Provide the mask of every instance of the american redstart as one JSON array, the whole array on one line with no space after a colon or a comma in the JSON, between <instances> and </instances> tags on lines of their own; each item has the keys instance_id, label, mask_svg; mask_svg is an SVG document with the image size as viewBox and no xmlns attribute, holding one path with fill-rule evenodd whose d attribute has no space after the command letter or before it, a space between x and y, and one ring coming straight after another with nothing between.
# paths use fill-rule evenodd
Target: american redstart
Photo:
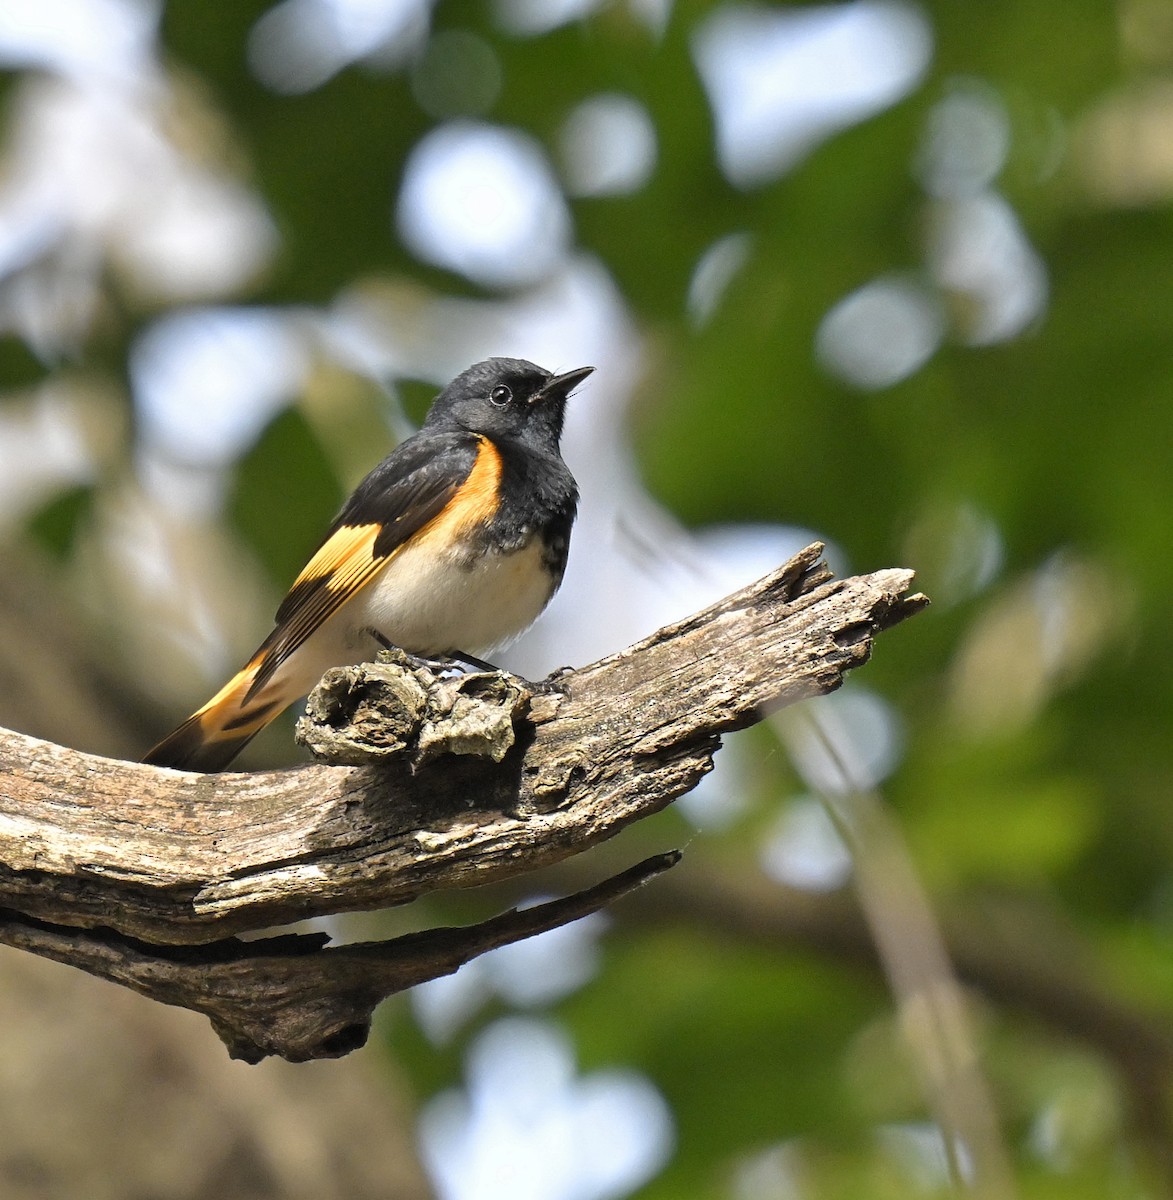
<instances>
[{"instance_id":1,"label":"american redstart","mask_svg":"<svg viewBox=\"0 0 1173 1200\"><path fill-rule=\"evenodd\" d=\"M566 401L572 389L592 372L590 366L555 375L525 360L493 358L469 367L436 397L419 432L403 442L359 484L277 610L275 628L244 667L212 699L151 750L144 762L194 771L221 771L256 734L293 702L308 693L329 667L372 659L382 646L393 645L417 657L472 656L490 653L529 626L546 606L562 579L577 502L577 486L559 451Z\"/></svg>"}]
</instances>

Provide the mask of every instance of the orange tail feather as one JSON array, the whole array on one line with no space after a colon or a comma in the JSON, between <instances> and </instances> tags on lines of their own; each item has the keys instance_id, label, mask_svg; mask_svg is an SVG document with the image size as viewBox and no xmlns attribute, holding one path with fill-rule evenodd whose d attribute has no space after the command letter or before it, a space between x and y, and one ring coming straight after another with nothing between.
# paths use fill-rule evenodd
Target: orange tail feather
<instances>
[{"instance_id":1,"label":"orange tail feather","mask_svg":"<svg viewBox=\"0 0 1173 1200\"><path fill-rule=\"evenodd\" d=\"M261 662L259 655L225 685L212 699L154 747L143 759L145 763L185 770L210 773L223 770L254 737L290 704L295 697L285 698L269 685L250 698L248 694Z\"/></svg>"}]
</instances>

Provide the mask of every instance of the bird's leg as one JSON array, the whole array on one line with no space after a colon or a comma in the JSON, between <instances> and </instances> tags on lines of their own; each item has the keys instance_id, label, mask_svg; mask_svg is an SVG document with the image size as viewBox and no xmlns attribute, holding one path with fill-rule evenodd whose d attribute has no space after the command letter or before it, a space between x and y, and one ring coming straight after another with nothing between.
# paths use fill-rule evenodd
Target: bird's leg
<instances>
[{"instance_id":1,"label":"bird's leg","mask_svg":"<svg viewBox=\"0 0 1173 1200\"><path fill-rule=\"evenodd\" d=\"M452 670L452 660L445 656L433 659L407 651L389 640L378 630L369 626L366 631L383 650L402 657L413 669L423 669L433 674L439 674Z\"/></svg>"},{"instance_id":2,"label":"bird's leg","mask_svg":"<svg viewBox=\"0 0 1173 1200\"><path fill-rule=\"evenodd\" d=\"M460 663L486 673L496 673L501 669L482 659L462 651L457 651L445 657L451 662Z\"/></svg>"},{"instance_id":3,"label":"bird's leg","mask_svg":"<svg viewBox=\"0 0 1173 1200\"><path fill-rule=\"evenodd\" d=\"M389 641L379 630L372 627L366 630L382 649L400 654L416 669L425 669L434 674L439 674L463 667L491 674L498 673L501 669L489 662L466 652L458 651L432 658L411 653ZM566 688L560 678L571 672L573 668L563 667L553 673L548 679L540 681L524 681L534 694L549 693L565 694Z\"/></svg>"},{"instance_id":4,"label":"bird's leg","mask_svg":"<svg viewBox=\"0 0 1173 1200\"><path fill-rule=\"evenodd\" d=\"M388 651L399 650L400 648L391 643L379 630L373 627L369 627L366 631L379 646L384 650Z\"/></svg>"},{"instance_id":5,"label":"bird's leg","mask_svg":"<svg viewBox=\"0 0 1173 1200\"><path fill-rule=\"evenodd\" d=\"M568 690L563 678L572 673L574 669L568 666L557 669L547 679L535 681L526 679L522 680L533 694L554 694L565 695ZM463 664L488 673L499 673L501 669L486 661L462 651L458 651L449 656L449 661Z\"/></svg>"}]
</instances>

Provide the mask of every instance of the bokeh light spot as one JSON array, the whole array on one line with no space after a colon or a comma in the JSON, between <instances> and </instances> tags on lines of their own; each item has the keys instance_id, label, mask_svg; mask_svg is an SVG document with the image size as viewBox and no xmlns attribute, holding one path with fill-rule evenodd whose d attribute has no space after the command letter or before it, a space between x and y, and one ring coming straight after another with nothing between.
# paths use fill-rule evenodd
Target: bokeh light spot
<instances>
[{"instance_id":1,"label":"bokeh light spot","mask_svg":"<svg viewBox=\"0 0 1173 1200\"><path fill-rule=\"evenodd\" d=\"M693 39L693 55L714 113L719 161L726 176L736 185L746 187L777 177L827 137L889 107L915 87L929 64L931 49L930 28L918 8L891 0L858 0L847 4L770 9L747 5L724 5L700 25Z\"/></svg>"},{"instance_id":2,"label":"bokeh light spot","mask_svg":"<svg viewBox=\"0 0 1173 1200\"><path fill-rule=\"evenodd\" d=\"M1009 122L1002 100L994 90L975 81L958 81L950 93L934 108L917 161L918 174L927 191L941 197L971 195L992 184L1006 163L1011 142Z\"/></svg>"},{"instance_id":3,"label":"bokeh light spot","mask_svg":"<svg viewBox=\"0 0 1173 1200\"><path fill-rule=\"evenodd\" d=\"M657 151L656 130L647 109L633 97L615 93L604 93L584 100L567 117L560 134L561 157L569 190L573 195L593 196L634 193L648 181L655 166Z\"/></svg>"},{"instance_id":4,"label":"bokeh light spot","mask_svg":"<svg viewBox=\"0 0 1173 1200\"><path fill-rule=\"evenodd\" d=\"M307 368L306 354L291 322L275 311L221 308L180 311L158 321L141 336L132 351L130 369L143 437L148 447L184 462L217 465L232 462L255 438L267 421L294 397Z\"/></svg>"},{"instance_id":5,"label":"bokeh light spot","mask_svg":"<svg viewBox=\"0 0 1173 1200\"><path fill-rule=\"evenodd\" d=\"M699 328L706 324L714 314L729 286L748 260L753 237L745 231L725 235L707 247L698 260L688 287L686 307L693 326Z\"/></svg>"},{"instance_id":6,"label":"bokeh light spot","mask_svg":"<svg viewBox=\"0 0 1173 1200\"><path fill-rule=\"evenodd\" d=\"M507 32L516 36L535 37L549 32L561 26L586 17L601 6L603 0L496 0L494 7L498 23Z\"/></svg>"},{"instance_id":7,"label":"bokeh light spot","mask_svg":"<svg viewBox=\"0 0 1173 1200\"><path fill-rule=\"evenodd\" d=\"M420 141L407 160L398 207L398 225L405 242L423 260L460 273L475 282L490 287L519 286L538 282L563 262L570 240L570 218L562 194L539 143L519 131L473 122L453 122L437 128Z\"/></svg>"},{"instance_id":8,"label":"bokeh light spot","mask_svg":"<svg viewBox=\"0 0 1173 1200\"><path fill-rule=\"evenodd\" d=\"M629 1194L662 1169L673 1142L671 1115L661 1095L644 1077L632 1071L604 1070L577 1077L573 1049L567 1037L550 1022L510 1017L490 1025L471 1046L467 1060L467 1092L444 1092L425 1107L419 1124L424 1157L442 1200L597 1200Z\"/></svg>"},{"instance_id":9,"label":"bokeh light spot","mask_svg":"<svg viewBox=\"0 0 1173 1200\"><path fill-rule=\"evenodd\" d=\"M840 301L825 316L816 334L816 353L826 369L856 387L873 391L889 387L911 375L926 363L940 345L945 329L944 312L932 291L914 279L889 275L868 283Z\"/></svg>"},{"instance_id":10,"label":"bokeh light spot","mask_svg":"<svg viewBox=\"0 0 1173 1200\"><path fill-rule=\"evenodd\" d=\"M293 95L316 89L353 62L373 59L391 67L407 59L426 37L431 7L431 0L283 0L260 17L249 35L248 60L256 77L274 92Z\"/></svg>"},{"instance_id":11,"label":"bokeh light spot","mask_svg":"<svg viewBox=\"0 0 1173 1200\"><path fill-rule=\"evenodd\" d=\"M959 336L970 345L984 345L1005 341L1017 335L1041 315L1047 302L1048 284L1045 266L1029 241L1013 208L1004 198L991 190L964 199L940 202L930 223L928 258L935 277L952 302L950 307Z\"/></svg>"},{"instance_id":12,"label":"bokeh light spot","mask_svg":"<svg viewBox=\"0 0 1173 1200\"><path fill-rule=\"evenodd\" d=\"M850 877L852 868L851 855L821 802L809 795L796 799L784 808L766 837L759 856L762 868L769 877L791 887L813 891L829 891L844 886Z\"/></svg>"}]
</instances>

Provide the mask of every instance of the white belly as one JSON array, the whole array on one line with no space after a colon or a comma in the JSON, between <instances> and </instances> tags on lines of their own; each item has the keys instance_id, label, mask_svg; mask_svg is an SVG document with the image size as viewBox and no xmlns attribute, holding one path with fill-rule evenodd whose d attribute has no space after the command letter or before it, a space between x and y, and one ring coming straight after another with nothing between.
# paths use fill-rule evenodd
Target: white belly
<instances>
[{"instance_id":1,"label":"white belly","mask_svg":"<svg viewBox=\"0 0 1173 1200\"><path fill-rule=\"evenodd\" d=\"M390 642L409 652L425 656L461 651L480 656L499 648L528 627L542 611L553 593L548 573L543 567L541 542L536 538L525 548L510 554L488 554L467 566L455 556L438 556L426 549L407 548L396 555L384 570L338 614L351 637L358 639L359 658L372 657L371 638L364 630L374 627Z\"/></svg>"}]
</instances>

